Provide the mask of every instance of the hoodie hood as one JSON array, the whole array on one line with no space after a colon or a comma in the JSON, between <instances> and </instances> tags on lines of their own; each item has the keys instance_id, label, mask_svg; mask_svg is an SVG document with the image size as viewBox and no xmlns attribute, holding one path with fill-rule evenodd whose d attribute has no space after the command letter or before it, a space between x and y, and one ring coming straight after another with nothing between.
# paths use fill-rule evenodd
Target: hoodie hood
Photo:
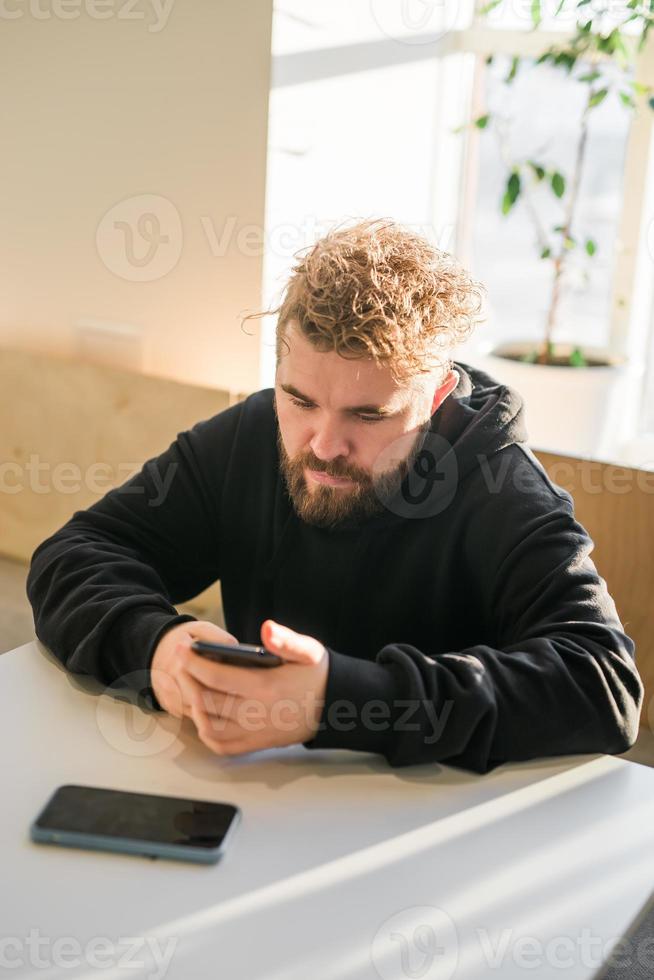
<instances>
[{"instance_id":1,"label":"hoodie hood","mask_svg":"<svg viewBox=\"0 0 654 980\"><path fill-rule=\"evenodd\" d=\"M459 383L433 415L430 426L424 435L406 486L387 502L386 511L363 522L366 526L381 527L405 518L428 517L436 511L441 512L447 497L452 498L462 480L482 462L511 444L526 442L525 411L523 399L518 392L493 378L480 369L462 362L453 361L453 369L459 373ZM333 530L349 529L358 525L347 520Z\"/></svg>"},{"instance_id":2,"label":"hoodie hood","mask_svg":"<svg viewBox=\"0 0 654 980\"><path fill-rule=\"evenodd\" d=\"M465 475L479 463L478 456L490 456L512 444L527 442L524 401L516 390L501 383L481 370L461 362L454 362L453 366L460 376L457 386L432 417L430 431L437 434L450 445L456 457L460 477Z\"/></svg>"}]
</instances>

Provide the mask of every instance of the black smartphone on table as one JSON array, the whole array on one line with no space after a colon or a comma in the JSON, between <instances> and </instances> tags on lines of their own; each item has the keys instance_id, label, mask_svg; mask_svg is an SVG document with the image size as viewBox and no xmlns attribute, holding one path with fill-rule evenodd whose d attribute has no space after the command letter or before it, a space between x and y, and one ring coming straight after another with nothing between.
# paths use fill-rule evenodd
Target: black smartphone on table
<instances>
[{"instance_id":1,"label":"black smartphone on table","mask_svg":"<svg viewBox=\"0 0 654 980\"><path fill-rule=\"evenodd\" d=\"M245 644L223 644L200 640L194 640L191 645L192 650L205 658L217 662L241 666L267 668L280 666L285 662L282 658L261 646Z\"/></svg>"},{"instance_id":2,"label":"black smartphone on table","mask_svg":"<svg viewBox=\"0 0 654 980\"><path fill-rule=\"evenodd\" d=\"M237 806L227 803L133 792L82 785L64 785L57 789L30 827L32 842L181 860L207 864L216 862L222 855L228 838L240 819L241 811Z\"/></svg>"}]
</instances>

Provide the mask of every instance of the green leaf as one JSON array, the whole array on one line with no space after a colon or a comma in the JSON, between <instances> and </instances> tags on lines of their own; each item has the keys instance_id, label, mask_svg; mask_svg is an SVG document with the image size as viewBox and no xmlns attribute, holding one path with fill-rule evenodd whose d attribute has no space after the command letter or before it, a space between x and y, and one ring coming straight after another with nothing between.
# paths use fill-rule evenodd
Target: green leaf
<instances>
[{"instance_id":1,"label":"green leaf","mask_svg":"<svg viewBox=\"0 0 654 980\"><path fill-rule=\"evenodd\" d=\"M462 124L457 127L452 129L452 133L457 135L472 126L475 126L480 129L486 128L491 117L487 114L479 117L466 123Z\"/></svg>"},{"instance_id":2,"label":"green leaf","mask_svg":"<svg viewBox=\"0 0 654 980\"><path fill-rule=\"evenodd\" d=\"M618 53L625 62L629 60L629 54L622 35L617 28L613 31L614 37L614 46L613 44L614 51Z\"/></svg>"},{"instance_id":3,"label":"green leaf","mask_svg":"<svg viewBox=\"0 0 654 980\"><path fill-rule=\"evenodd\" d=\"M563 240L563 247L568 251L570 251L576 247L576 242L573 238L569 236L565 236Z\"/></svg>"},{"instance_id":4,"label":"green leaf","mask_svg":"<svg viewBox=\"0 0 654 980\"><path fill-rule=\"evenodd\" d=\"M635 108L636 104L631 94L624 92L620 92L619 95L620 99L624 105L630 108Z\"/></svg>"},{"instance_id":5,"label":"green leaf","mask_svg":"<svg viewBox=\"0 0 654 980\"><path fill-rule=\"evenodd\" d=\"M537 181L541 181L545 177L546 171L542 166L531 160L529 160L528 165L532 170Z\"/></svg>"},{"instance_id":6,"label":"green leaf","mask_svg":"<svg viewBox=\"0 0 654 980\"><path fill-rule=\"evenodd\" d=\"M491 0L479 9L479 13L482 15L486 15L498 6L504 1L502 0Z\"/></svg>"},{"instance_id":7,"label":"green leaf","mask_svg":"<svg viewBox=\"0 0 654 980\"><path fill-rule=\"evenodd\" d=\"M583 353L579 347L575 347L571 353L569 357L569 364L574 367L583 367L587 366L587 362L583 354Z\"/></svg>"},{"instance_id":8,"label":"green leaf","mask_svg":"<svg viewBox=\"0 0 654 980\"><path fill-rule=\"evenodd\" d=\"M617 53L623 61L629 61L629 55L620 30L616 27L605 37L600 35L596 37L595 41L597 49L602 52L608 54L612 54Z\"/></svg>"},{"instance_id":9,"label":"green leaf","mask_svg":"<svg viewBox=\"0 0 654 980\"><path fill-rule=\"evenodd\" d=\"M558 198L562 197L565 191L565 177L560 173L556 171L551 174L551 186L554 193Z\"/></svg>"},{"instance_id":10,"label":"green leaf","mask_svg":"<svg viewBox=\"0 0 654 980\"><path fill-rule=\"evenodd\" d=\"M606 97L608 93L608 88L604 88L597 91L590 96L588 103L588 108L592 108L601 104Z\"/></svg>"},{"instance_id":11,"label":"green leaf","mask_svg":"<svg viewBox=\"0 0 654 980\"><path fill-rule=\"evenodd\" d=\"M577 80L584 83L591 83L597 80L600 76L600 71L595 70L588 73L580 75Z\"/></svg>"},{"instance_id":12,"label":"green leaf","mask_svg":"<svg viewBox=\"0 0 654 980\"><path fill-rule=\"evenodd\" d=\"M577 59L577 54L569 51L560 51L553 57L553 64L556 66L564 66L570 73L573 68Z\"/></svg>"},{"instance_id":13,"label":"green leaf","mask_svg":"<svg viewBox=\"0 0 654 980\"><path fill-rule=\"evenodd\" d=\"M533 27L537 28L541 22L542 18L541 4L541 0L531 0L531 16Z\"/></svg>"},{"instance_id":14,"label":"green leaf","mask_svg":"<svg viewBox=\"0 0 654 980\"><path fill-rule=\"evenodd\" d=\"M648 20L645 24L637 46L637 52L640 53L646 45L649 31L652 25L652 21Z\"/></svg>"},{"instance_id":15,"label":"green leaf","mask_svg":"<svg viewBox=\"0 0 654 980\"><path fill-rule=\"evenodd\" d=\"M561 12L563 8L566 1L567 0L560 0L560 1L556 9L554 16L557 17Z\"/></svg>"},{"instance_id":16,"label":"green leaf","mask_svg":"<svg viewBox=\"0 0 654 980\"><path fill-rule=\"evenodd\" d=\"M585 249L588 255L593 256L597 250L597 246L595 242L591 239L587 239L585 245Z\"/></svg>"},{"instance_id":17,"label":"green leaf","mask_svg":"<svg viewBox=\"0 0 654 980\"><path fill-rule=\"evenodd\" d=\"M508 179L505 192L502 203L502 214L507 215L520 195L521 187L521 180L518 171L513 171Z\"/></svg>"},{"instance_id":18,"label":"green leaf","mask_svg":"<svg viewBox=\"0 0 654 980\"><path fill-rule=\"evenodd\" d=\"M551 248L548 246L542 249L540 254L540 258L542 259L546 259L551 257Z\"/></svg>"},{"instance_id":19,"label":"green leaf","mask_svg":"<svg viewBox=\"0 0 654 980\"><path fill-rule=\"evenodd\" d=\"M515 79L520 62L520 58L517 56L513 56L510 69L505 79L505 83L509 84Z\"/></svg>"},{"instance_id":20,"label":"green leaf","mask_svg":"<svg viewBox=\"0 0 654 980\"><path fill-rule=\"evenodd\" d=\"M633 81L629 83L633 89L636 95L645 95L649 94L650 90L650 86L644 84L636 81Z\"/></svg>"}]
</instances>

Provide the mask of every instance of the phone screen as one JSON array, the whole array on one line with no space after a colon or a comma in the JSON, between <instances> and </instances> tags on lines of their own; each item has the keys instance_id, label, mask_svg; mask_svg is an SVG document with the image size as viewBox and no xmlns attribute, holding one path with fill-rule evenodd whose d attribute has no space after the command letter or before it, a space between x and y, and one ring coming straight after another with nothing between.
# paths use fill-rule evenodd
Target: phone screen
<instances>
[{"instance_id":1,"label":"phone screen","mask_svg":"<svg viewBox=\"0 0 654 980\"><path fill-rule=\"evenodd\" d=\"M134 839L199 848L218 848L238 813L238 809L230 804L154 795L83 786L68 785L59 787L35 822L35 826L43 830L60 831Z\"/></svg>"}]
</instances>

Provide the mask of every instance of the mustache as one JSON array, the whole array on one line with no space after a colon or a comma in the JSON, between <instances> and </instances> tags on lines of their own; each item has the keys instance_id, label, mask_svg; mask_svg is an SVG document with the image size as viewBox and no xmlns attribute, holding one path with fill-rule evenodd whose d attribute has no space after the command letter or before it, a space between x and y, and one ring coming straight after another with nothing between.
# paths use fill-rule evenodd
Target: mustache
<instances>
[{"instance_id":1,"label":"mustache","mask_svg":"<svg viewBox=\"0 0 654 980\"><path fill-rule=\"evenodd\" d=\"M296 454L293 458L289 457L285 449L279 426L277 425L276 437L279 456L288 474L293 474L293 479L300 479L302 471L306 468L328 476L353 481L363 487L372 487L375 483L375 476L371 473L340 466L336 463L325 462L318 459L310 450ZM430 424L430 419L419 427L416 441L410 453L397 467L393 473L384 475L376 478L388 483L393 480L402 479L412 467L424 443Z\"/></svg>"},{"instance_id":2,"label":"mustache","mask_svg":"<svg viewBox=\"0 0 654 980\"><path fill-rule=\"evenodd\" d=\"M306 468L326 475L331 477L350 480L357 482L368 482L369 478L367 474L363 475L358 471L356 473L351 470L325 463L313 457L304 454L294 458L293 465L299 468Z\"/></svg>"}]
</instances>

